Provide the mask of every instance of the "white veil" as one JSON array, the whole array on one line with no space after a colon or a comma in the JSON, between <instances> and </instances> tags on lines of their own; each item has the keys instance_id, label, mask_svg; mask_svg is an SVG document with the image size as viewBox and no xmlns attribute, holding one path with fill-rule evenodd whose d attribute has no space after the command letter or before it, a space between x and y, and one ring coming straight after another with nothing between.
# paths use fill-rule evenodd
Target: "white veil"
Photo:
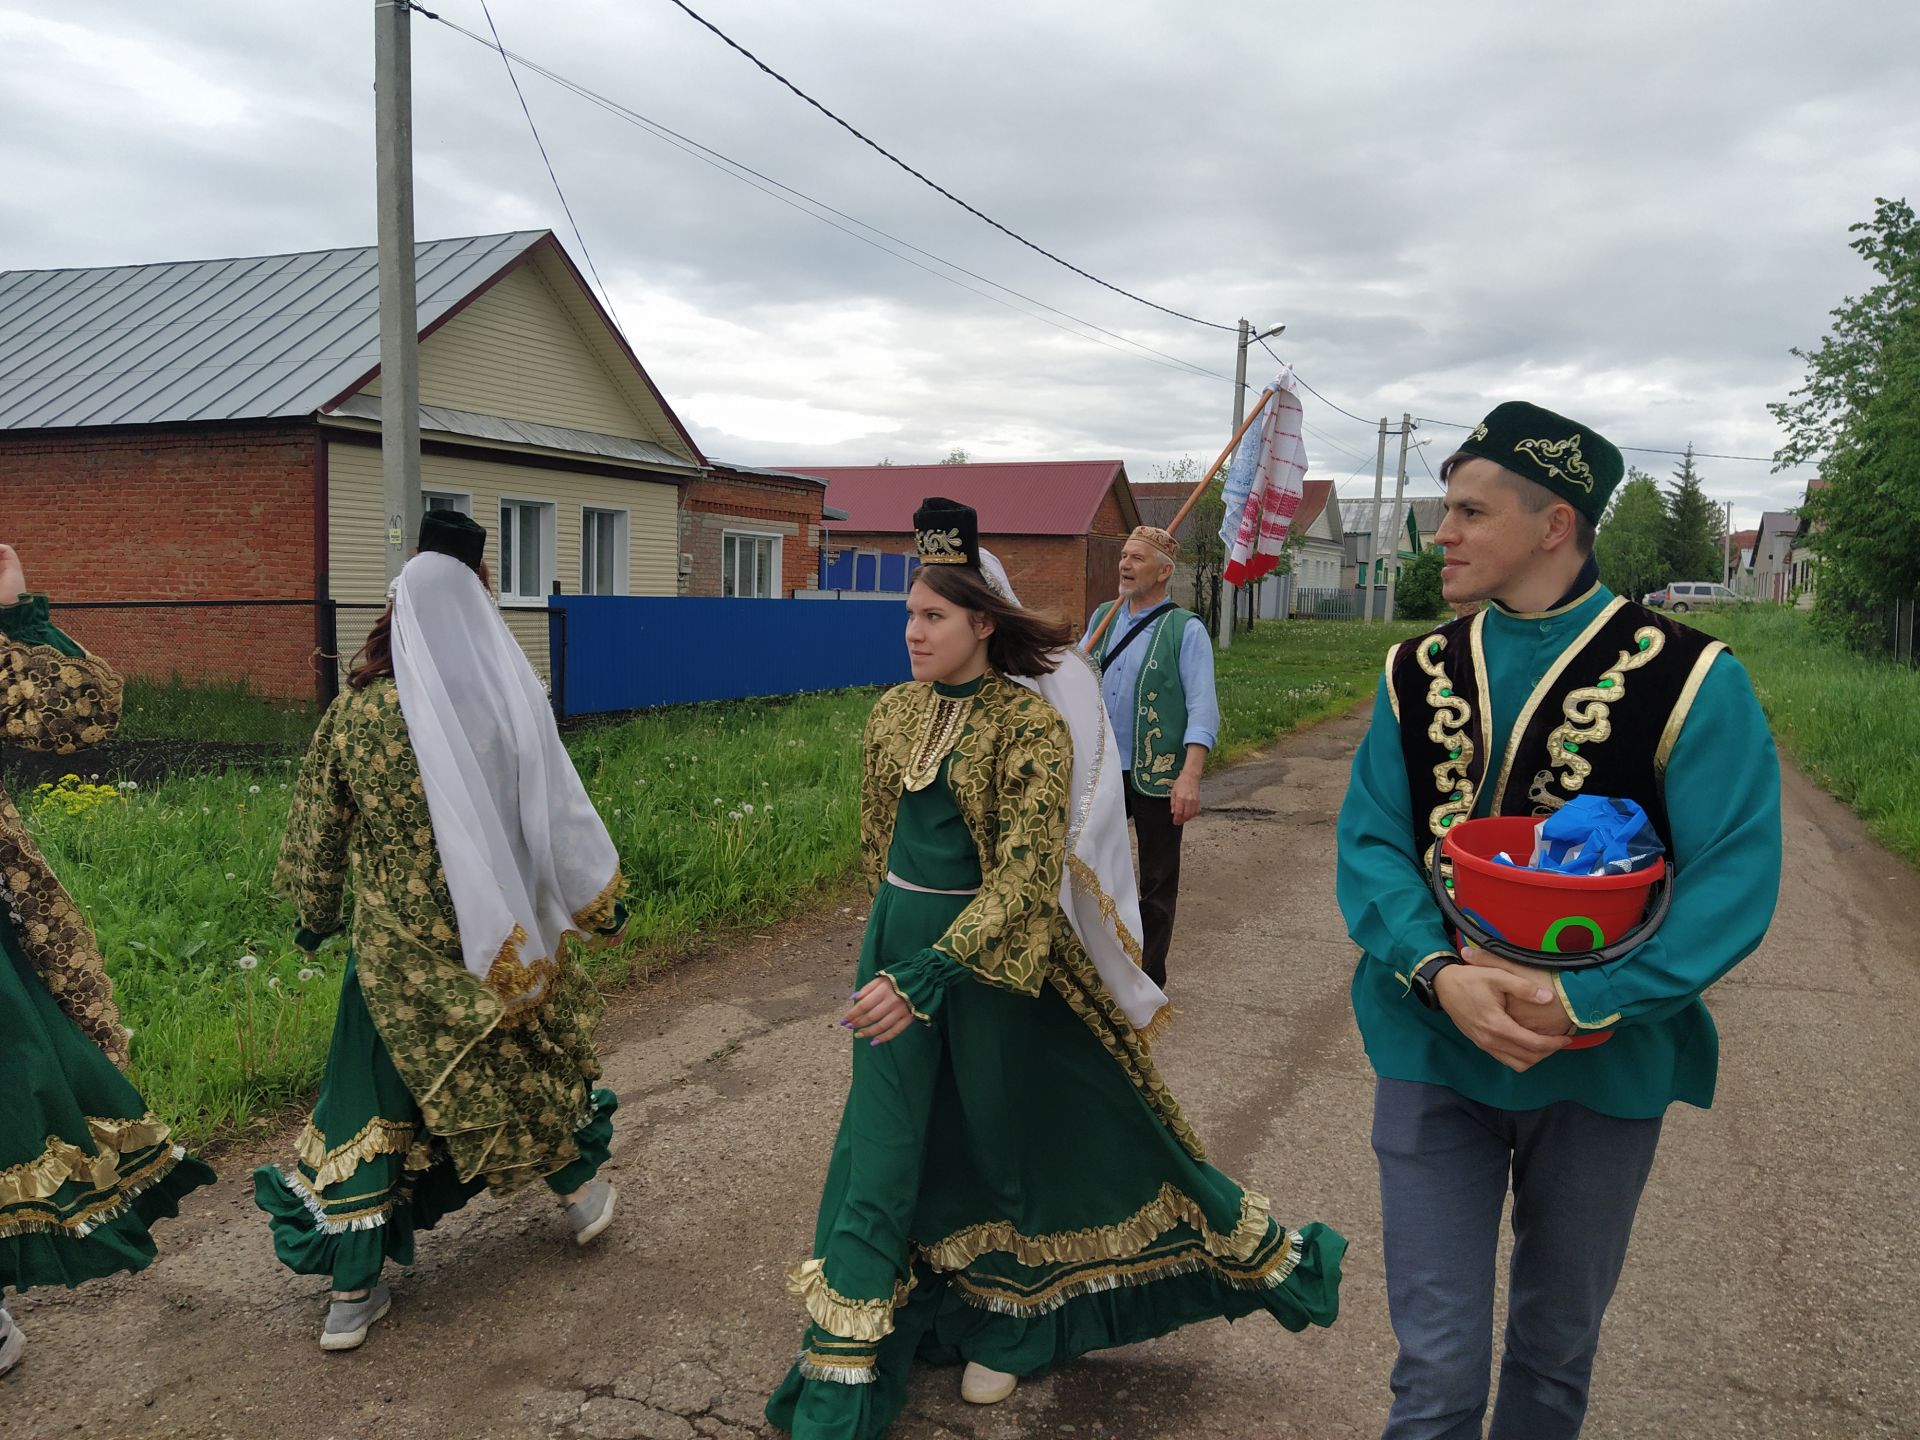
<instances>
[{"instance_id":1,"label":"white veil","mask_svg":"<svg viewBox=\"0 0 1920 1440\"><path fill-rule=\"evenodd\" d=\"M560 739L542 686L475 573L457 558L425 551L408 561L395 585L392 633L395 683L427 797L433 832L454 906L465 967L518 1009L538 1001L556 970L563 937L603 910L620 873L617 853Z\"/></svg>"},{"instance_id":2,"label":"white veil","mask_svg":"<svg viewBox=\"0 0 1920 1440\"><path fill-rule=\"evenodd\" d=\"M1049 675L1009 678L1038 692L1064 717L1070 730L1073 751L1067 861L1062 870L1061 906L1109 991L1136 1032L1146 1032L1167 1015L1168 998L1141 968L1139 900L1122 793L1122 770L1096 671L1084 653L1070 646L1057 654L1061 664ZM981 549L981 570L989 585L1015 604L1019 604L1002 563L989 551Z\"/></svg>"}]
</instances>

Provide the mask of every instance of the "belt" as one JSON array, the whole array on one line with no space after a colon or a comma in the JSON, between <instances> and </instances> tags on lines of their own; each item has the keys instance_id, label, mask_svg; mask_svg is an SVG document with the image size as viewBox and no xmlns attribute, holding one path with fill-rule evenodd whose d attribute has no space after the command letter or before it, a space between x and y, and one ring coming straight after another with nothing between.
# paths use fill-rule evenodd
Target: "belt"
<instances>
[{"instance_id":1,"label":"belt","mask_svg":"<svg viewBox=\"0 0 1920 1440\"><path fill-rule=\"evenodd\" d=\"M979 886L963 889L941 889L919 885L905 880L890 870L885 875L885 883L903 890L918 893L946 895L976 895L981 891Z\"/></svg>"}]
</instances>

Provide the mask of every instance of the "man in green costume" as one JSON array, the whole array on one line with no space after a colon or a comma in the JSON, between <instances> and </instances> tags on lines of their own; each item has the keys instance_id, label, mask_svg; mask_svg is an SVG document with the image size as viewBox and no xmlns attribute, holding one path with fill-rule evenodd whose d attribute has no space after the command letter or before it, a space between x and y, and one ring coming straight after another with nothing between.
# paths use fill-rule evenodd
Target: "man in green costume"
<instances>
[{"instance_id":1,"label":"man in green costume","mask_svg":"<svg viewBox=\"0 0 1920 1440\"><path fill-rule=\"evenodd\" d=\"M1184 826L1200 812L1199 782L1220 726L1210 642L1204 622L1167 598L1178 549L1177 541L1167 530L1140 525L1123 546L1119 569L1120 598L1099 606L1080 645L1089 651L1103 675L1103 694L1125 773L1123 787L1128 817L1133 823L1139 851L1142 968L1159 987L1167 984L1166 961L1175 919ZM1110 624L1106 618L1115 605L1123 607Z\"/></svg>"},{"instance_id":2,"label":"man in green costume","mask_svg":"<svg viewBox=\"0 0 1920 1440\"><path fill-rule=\"evenodd\" d=\"M1368 733L1357 754L1339 823L1338 896L1350 933L1363 952L1352 982L1353 1006L1377 1080L1373 1141L1380 1168L1389 1309L1400 1347L1384 1440L1478 1440L1489 1394L1497 1232L1511 1179L1514 1238L1507 1330L1489 1440L1568 1440L1581 1430L1602 1317L1617 1281L1667 1105L1712 1103L1718 1036L1700 994L1760 944L1777 896L1781 845L1776 751L1743 667L1719 642L1605 589L1591 558L1593 534L1624 468L1618 450L1588 427L1527 403L1506 403L1492 411L1441 469L1448 513L1436 537L1446 553L1442 594L1455 605L1482 600L1480 611L1390 650ZM1457 820L1492 814L1548 814L1580 793L1634 799L1648 814L1676 867L1674 899L1661 931L1614 964L1556 974L1456 949L1427 885L1430 850ZM1608 1043L1568 1050L1574 1034L1605 1034Z\"/></svg>"}]
</instances>

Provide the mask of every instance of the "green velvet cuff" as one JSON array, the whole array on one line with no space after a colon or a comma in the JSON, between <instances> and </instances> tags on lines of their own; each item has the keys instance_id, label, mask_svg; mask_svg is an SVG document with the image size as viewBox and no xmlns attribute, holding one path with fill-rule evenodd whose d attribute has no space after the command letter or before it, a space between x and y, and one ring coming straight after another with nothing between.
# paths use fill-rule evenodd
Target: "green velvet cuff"
<instances>
[{"instance_id":1,"label":"green velvet cuff","mask_svg":"<svg viewBox=\"0 0 1920 1440\"><path fill-rule=\"evenodd\" d=\"M85 652L51 622L48 597L43 593L22 593L15 605L0 607L0 633L13 642L29 646L49 646L68 656L79 656Z\"/></svg>"},{"instance_id":2,"label":"green velvet cuff","mask_svg":"<svg viewBox=\"0 0 1920 1440\"><path fill-rule=\"evenodd\" d=\"M920 951L908 959L879 971L879 977L887 979L896 991L908 1004L916 1019L929 1022L938 1011L948 988L969 975L968 970L932 947Z\"/></svg>"}]
</instances>

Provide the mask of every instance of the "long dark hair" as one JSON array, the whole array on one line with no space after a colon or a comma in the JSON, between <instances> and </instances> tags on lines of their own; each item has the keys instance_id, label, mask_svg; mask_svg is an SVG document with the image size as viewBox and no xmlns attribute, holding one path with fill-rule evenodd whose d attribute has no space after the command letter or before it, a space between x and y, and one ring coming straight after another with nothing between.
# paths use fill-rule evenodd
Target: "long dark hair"
<instances>
[{"instance_id":1,"label":"long dark hair","mask_svg":"<svg viewBox=\"0 0 1920 1440\"><path fill-rule=\"evenodd\" d=\"M364 643L352 658L347 679L352 689L363 689L378 680L394 676L391 647L391 628L394 604L390 601L374 623ZM491 573L486 561L482 559L470 567L490 594L492 590Z\"/></svg>"},{"instance_id":2,"label":"long dark hair","mask_svg":"<svg viewBox=\"0 0 1920 1440\"><path fill-rule=\"evenodd\" d=\"M1053 672L1060 661L1051 653L1070 645L1076 633L1067 622L1017 606L992 589L971 565L922 565L915 574L915 582L922 582L948 602L991 619L994 629L987 642L988 664L1003 675L1030 677Z\"/></svg>"}]
</instances>

